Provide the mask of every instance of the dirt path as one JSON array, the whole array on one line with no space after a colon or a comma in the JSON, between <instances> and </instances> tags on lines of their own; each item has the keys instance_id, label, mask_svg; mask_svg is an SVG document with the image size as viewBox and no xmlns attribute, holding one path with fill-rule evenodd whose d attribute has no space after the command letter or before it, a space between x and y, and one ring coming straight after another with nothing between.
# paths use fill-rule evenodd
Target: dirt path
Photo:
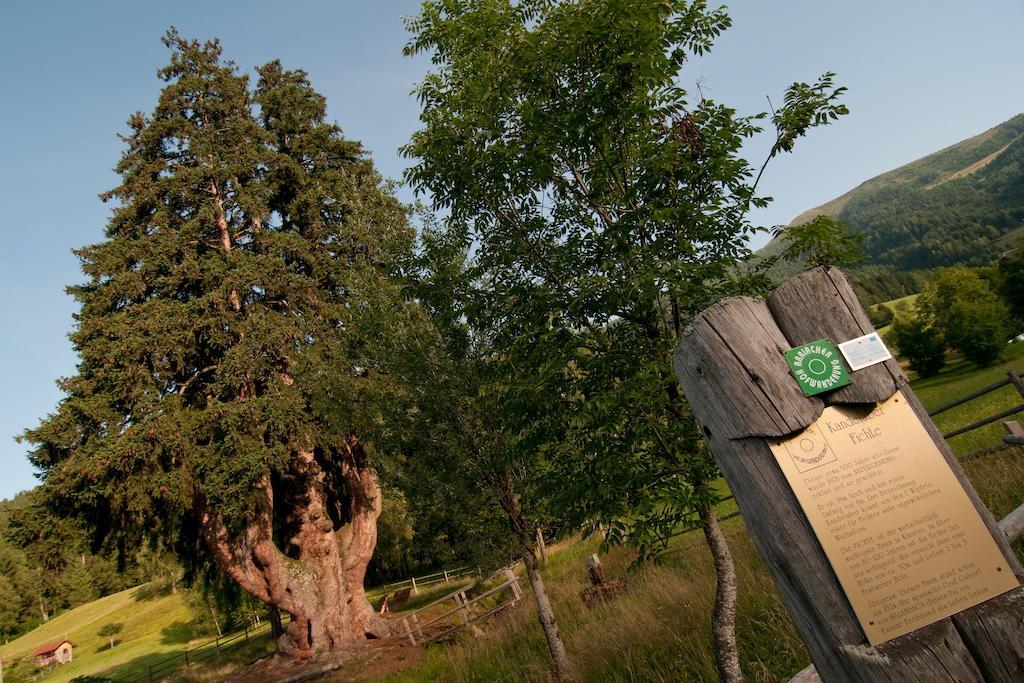
<instances>
[{"instance_id":1,"label":"dirt path","mask_svg":"<svg viewBox=\"0 0 1024 683\"><path fill-rule=\"evenodd\" d=\"M424 656L422 648L412 646L407 639L392 638L383 640L371 640L357 647L335 654L328 658L319 658L299 663L291 659L275 655L258 661L226 679L226 683L294 683L298 681L317 680L341 683L375 680L385 675L397 672L420 663Z\"/></svg>"}]
</instances>

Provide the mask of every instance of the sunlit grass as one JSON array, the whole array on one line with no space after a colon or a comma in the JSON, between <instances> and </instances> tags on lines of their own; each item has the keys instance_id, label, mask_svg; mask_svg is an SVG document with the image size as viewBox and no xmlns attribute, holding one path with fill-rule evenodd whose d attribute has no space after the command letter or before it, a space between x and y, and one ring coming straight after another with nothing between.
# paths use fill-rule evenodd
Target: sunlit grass
<instances>
[{"instance_id":1,"label":"sunlit grass","mask_svg":"<svg viewBox=\"0 0 1024 683\"><path fill-rule=\"evenodd\" d=\"M1007 377L1007 370L1012 368L1020 374L1024 369L1024 343L1006 346L1003 361L988 368L979 368L961 358L955 358L945 370L937 376L913 381L912 386L926 408L931 410ZM1008 408L1024 403L1024 398L1011 385L1005 387L965 404L941 413L934 418L937 426L944 433L969 424ZM961 456L1000 444L1005 431L1000 421L949 439L949 443L956 453ZM1024 413L1019 413L1015 417L1007 418L1024 422Z\"/></svg>"},{"instance_id":2,"label":"sunlit grass","mask_svg":"<svg viewBox=\"0 0 1024 683\"><path fill-rule=\"evenodd\" d=\"M44 679L48 683L62 683L78 676L89 675L107 677L117 680L133 680L145 677L150 666L209 640L208 634L195 640L188 625L193 617L178 594L146 596L147 592L145 586L119 592L60 614L29 633L0 647L0 654L8 670L4 680L16 680L10 674L10 668L15 662L26 659L35 648L45 643L65 638L74 642L73 661L58 667ZM174 671L177 680L207 681L220 679L229 671L254 660L272 647L271 639L265 633L243 644L184 669ZM121 623L123 627L111 649L108 637L97 635L107 623ZM33 667L23 665L20 669L31 671Z\"/></svg>"}]
</instances>

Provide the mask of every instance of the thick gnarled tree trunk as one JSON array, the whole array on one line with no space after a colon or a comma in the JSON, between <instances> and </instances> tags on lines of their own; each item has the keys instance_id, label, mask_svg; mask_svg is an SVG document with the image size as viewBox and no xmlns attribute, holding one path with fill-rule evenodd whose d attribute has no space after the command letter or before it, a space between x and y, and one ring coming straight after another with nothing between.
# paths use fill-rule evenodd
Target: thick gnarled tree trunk
<instances>
[{"instance_id":1,"label":"thick gnarled tree trunk","mask_svg":"<svg viewBox=\"0 0 1024 683\"><path fill-rule=\"evenodd\" d=\"M386 622L372 609L364 593L363 581L376 541L376 523L381 511L381 489L356 439L345 445L340 467L340 479L344 485L341 508L346 519L340 526L330 509L326 474L312 450L298 451L281 491L290 511L285 527L291 532L286 541L292 550L291 557L276 546L273 535L275 490L268 477L258 484L262 496L243 531L233 535L216 512L201 504L199 518L206 543L219 566L246 591L268 605L288 613L292 619L278 642L279 651L301 658L351 645L368 637L382 637L390 632Z\"/></svg>"}]
</instances>

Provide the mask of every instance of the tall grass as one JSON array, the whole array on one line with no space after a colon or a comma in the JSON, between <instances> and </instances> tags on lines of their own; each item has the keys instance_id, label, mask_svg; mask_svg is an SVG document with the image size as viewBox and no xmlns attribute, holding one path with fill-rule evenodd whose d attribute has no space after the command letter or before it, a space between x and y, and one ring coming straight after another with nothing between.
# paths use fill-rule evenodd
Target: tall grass
<instances>
[{"instance_id":1,"label":"tall grass","mask_svg":"<svg viewBox=\"0 0 1024 683\"><path fill-rule=\"evenodd\" d=\"M569 654L582 681L691 681L714 680L716 675L709 628L715 588L710 558L699 531L680 538L660 562L629 572L633 554L617 547L602 559L607 575L625 578L628 587L625 595L589 610L578 597L588 583L583 559L598 548L597 539L576 540L554 547L544 577ZM528 597L513 612L486 625L483 635L464 634L455 644L430 646L424 664L386 679L394 683L437 680L525 682L542 681L549 677L549 657L532 602ZM740 519L723 523L736 560L740 597L738 624L743 669L751 681L777 681L805 667L809 658L746 534Z\"/></svg>"},{"instance_id":2,"label":"tall grass","mask_svg":"<svg viewBox=\"0 0 1024 683\"><path fill-rule=\"evenodd\" d=\"M633 555L619 547L602 559L607 575L626 578L628 589L622 597L588 611L578 596L587 583L583 559L598 547L597 539L573 540L553 548L550 565L542 572L571 658L582 681L712 681L717 679L709 628L715 588L710 556L699 531L680 537L659 563L628 572ZM549 658L532 602L528 596L516 610L485 625L483 635L464 634L455 644L429 646L422 664L382 680L404 683L441 680L457 682L498 681L513 683L549 680ZM809 656L745 530L741 518L722 523L735 559L739 586L737 628L743 671L750 681L785 681L809 663ZM1024 502L1024 447L963 461L965 472L997 520ZM935 407L1005 376L1007 367L1021 367L1024 345L1010 348L1004 363L982 370L958 360L938 378L916 381L913 385L927 406ZM991 414L1015 400L1011 395L995 394L990 401L969 405L940 417L939 428L950 429ZM1002 429L997 424L972 438L952 441L958 454L998 443ZM1016 544L1018 555L1024 560L1024 544Z\"/></svg>"}]
</instances>

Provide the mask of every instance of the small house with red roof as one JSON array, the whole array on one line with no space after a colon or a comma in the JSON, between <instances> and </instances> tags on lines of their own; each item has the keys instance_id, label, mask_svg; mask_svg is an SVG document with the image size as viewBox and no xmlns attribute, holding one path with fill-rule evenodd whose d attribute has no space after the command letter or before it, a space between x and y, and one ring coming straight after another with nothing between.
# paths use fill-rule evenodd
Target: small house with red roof
<instances>
[{"instance_id":1,"label":"small house with red roof","mask_svg":"<svg viewBox=\"0 0 1024 683\"><path fill-rule=\"evenodd\" d=\"M72 661L72 650L74 643L66 639L62 639L44 644L35 649L32 653L37 667L41 667L53 663L63 664Z\"/></svg>"}]
</instances>

